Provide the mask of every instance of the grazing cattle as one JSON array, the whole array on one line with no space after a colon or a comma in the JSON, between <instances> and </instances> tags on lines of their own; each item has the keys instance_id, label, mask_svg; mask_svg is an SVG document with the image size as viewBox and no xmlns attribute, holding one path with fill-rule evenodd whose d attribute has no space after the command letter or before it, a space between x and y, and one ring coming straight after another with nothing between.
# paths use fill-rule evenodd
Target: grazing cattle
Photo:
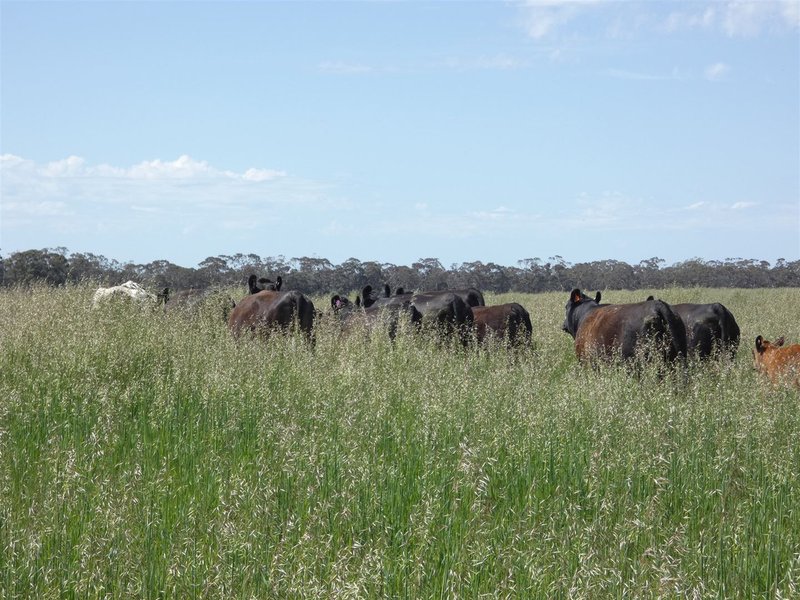
<instances>
[{"instance_id":1,"label":"grazing cattle","mask_svg":"<svg viewBox=\"0 0 800 600\"><path fill-rule=\"evenodd\" d=\"M461 297L464 302L470 307L485 306L485 301L482 292L476 288L472 287L468 287L470 288L447 290Z\"/></svg>"},{"instance_id":2,"label":"grazing cattle","mask_svg":"<svg viewBox=\"0 0 800 600\"><path fill-rule=\"evenodd\" d=\"M238 338L242 333L248 331L267 338L275 330L288 330L296 326L312 341L312 332L315 313L313 303L301 293L296 291L281 292L266 290L247 296L237 304L231 313L228 322L229 328L233 335Z\"/></svg>"},{"instance_id":3,"label":"grazing cattle","mask_svg":"<svg viewBox=\"0 0 800 600\"><path fill-rule=\"evenodd\" d=\"M132 281L128 281L124 283L116 286L106 288L102 287L97 289L93 296L92 304L95 306L107 300L115 298L127 298L141 302L151 302L155 303L162 295L157 296L147 291L140 285Z\"/></svg>"},{"instance_id":4,"label":"grazing cattle","mask_svg":"<svg viewBox=\"0 0 800 600\"><path fill-rule=\"evenodd\" d=\"M684 324L687 338L687 350L690 355L695 355L702 359L723 354L734 358L738 349L740 338L740 329L735 319L728 309L720 303L706 304L698 304L684 303L670 305L671 309L680 317ZM653 300L653 296L649 296L648 301Z\"/></svg>"},{"instance_id":5,"label":"grazing cattle","mask_svg":"<svg viewBox=\"0 0 800 600\"><path fill-rule=\"evenodd\" d=\"M377 306L403 306L409 303L413 294L405 291L402 287L396 289L395 295L392 297L389 285L385 283L384 288L384 296L379 297L375 294L371 285L363 287L361 296L364 308L369 308L374 305Z\"/></svg>"},{"instance_id":6,"label":"grazing cattle","mask_svg":"<svg viewBox=\"0 0 800 600\"><path fill-rule=\"evenodd\" d=\"M348 310L354 306L360 306L360 299L357 298L355 305L345 296L341 296L337 294L331 297L331 307L334 312L337 312L341 310Z\"/></svg>"},{"instance_id":7,"label":"grazing cattle","mask_svg":"<svg viewBox=\"0 0 800 600\"><path fill-rule=\"evenodd\" d=\"M281 291L282 279L279 275L274 282L267 278L258 278L255 274L251 274L248 280L249 294L255 294L261 291Z\"/></svg>"},{"instance_id":8,"label":"grazing cattle","mask_svg":"<svg viewBox=\"0 0 800 600\"><path fill-rule=\"evenodd\" d=\"M800 388L800 343L784 347L784 337L777 339L773 344L759 335L756 339L753 351L754 365L757 370L765 375L774 383L788 383Z\"/></svg>"},{"instance_id":9,"label":"grazing cattle","mask_svg":"<svg viewBox=\"0 0 800 600\"><path fill-rule=\"evenodd\" d=\"M464 345L468 344L470 331L474 321L473 311L457 293L446 291L437 292L422 292L413 294L409 303L422 315L420 321L423 326L432 328L446 335L457 333Z\"/></svg>"},{"instance_id":10,"label":"grazing cattle","mask_svg":"<svg viewBox=\"0 0 800 600\"><path fill-rule=\"evenodd\" d=\"M490 335L500 339L505 339L508 345L520 343L529 344L531 340L532 326L529 313L524 307L517 303L508 303L492 306L472 306L476 336L478 343L484 342Z\"/></svg>"},{"instance_id":11,"label":"grazing cattle","mask_svg":"<svg viewBox=\"0 0 800 600\"><path fill-rule=\"evenodd\" d=\"M218 315L226 322L232 310L236 305L232 298L227 294L219 290L207 289L197 289L193 288L171 293L165 288L165 311L169 312L182 311L192 314L201 313Z\"/></svg>"},{"instance_id":12,"label":"grazing cattle","mask_svg":"<svg viewBox=\"0 0 800 600\"><path fill-rule=\"evenodd\" d=\"M366 285L361 292L365 308L374 305L401 305L410 301L414 294L410 292L405 292L402 287L397 288L394 296L391 295L389 285L384 284L384 297L376 296L371 285ZM471 287L470 288L458 289L439 290L427 292L420 292L420 294L442 294L451 293L459 296L468 307L481 306L485 306L485 301L482 293L477 288Z\"/></svg>"},{"instance_id":13,"label":"grazing cattle","mask_svg":"<svg viewBox=\"0 0 800 600\"><path fill-rule=\"evenodd\" d=\"M574 288L565 307L566 316L562 329L574 337L576 354L580 361L591 360L598 357L632 359L640 352L643 358L651 356L654 351L668 361L686 358L687 346L685 329L681 320L666 303L657 300L631 304L599 304L600 294L593 300Z\"/></svg>"},{"instance_id":14,"label":"grazing cattle","mask_svg":"<svg viewBox=\"0 0 800 600\"><path fill-rule=\"evenodd\" d=\"M389 304L373 304L367 307L363 307L359 297L354 304L346 297L335 295L331 299L331 306L341 325L342 331L349 332L361 326L371 331L381 327L387 328L390 339L394 340L401 323L418 324L421 320L421 315L408 301Z\"/></svg>"}]
</instances>

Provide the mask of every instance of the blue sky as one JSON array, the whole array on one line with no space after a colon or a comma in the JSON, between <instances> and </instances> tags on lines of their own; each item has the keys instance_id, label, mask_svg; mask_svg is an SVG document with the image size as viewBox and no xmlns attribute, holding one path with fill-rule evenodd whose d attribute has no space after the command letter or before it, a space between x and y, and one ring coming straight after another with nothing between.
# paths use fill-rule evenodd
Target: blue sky
<instances>
[{"instance_id":1,"label":"blue sky","mask_svg":"<svg viewBox=\"0 0 800 600\"><path fill-rule=\"evenodd\" d=\"M409 265L420 258L438 257L445 266L477 260L511 266L526 258L561 256L570 263L613 258L631 263L657 256L671 263L691 258L800 259L800 2L538 0L526 2L30 2L1 1L0 252L63 246L74 252L93 252L122 261L148 262L158 258L193 267L207 257L240 252L283 257L317 256L339 263L349 258Z\"/></svg>"}]
</instances>

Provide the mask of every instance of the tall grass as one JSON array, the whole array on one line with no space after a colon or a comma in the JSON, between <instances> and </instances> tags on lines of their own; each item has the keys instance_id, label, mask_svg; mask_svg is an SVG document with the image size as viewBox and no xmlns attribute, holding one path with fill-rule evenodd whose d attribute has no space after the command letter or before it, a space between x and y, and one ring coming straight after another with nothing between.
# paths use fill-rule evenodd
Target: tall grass
<instances>
[{"instance_id":1,"label":"tall grass","mask_svg":"<svg viewBox=\"0 0 800 600\"><path fill-rule=\"evenodd\" d=\"M501 347L471 350L401 334L393 344L382 335L338 336L332 324L322 325L313 348L297 337L233 341L220 319L147 311L123 303L90 309L91 288L15 289L0 293L0 598L102 597L119 598L275 597L502 597L561 598L654 597L799 597L800 573L800 401L796 390L769 387L751 368L750 348L756 335L800 341L800 307L794 290L728 290L676 289L607 293L608 302L638 301L653 293L669 302L723 301L742 327L742 346L736 361L690 365L689 377L662 376L653 369L634 376L623 367L581 368L576 364L571 338L560 331L567 294L507 295L487 298L488 303L519 301L532 313L534 346L511 354Z\"/></svg>"}]
</instances>

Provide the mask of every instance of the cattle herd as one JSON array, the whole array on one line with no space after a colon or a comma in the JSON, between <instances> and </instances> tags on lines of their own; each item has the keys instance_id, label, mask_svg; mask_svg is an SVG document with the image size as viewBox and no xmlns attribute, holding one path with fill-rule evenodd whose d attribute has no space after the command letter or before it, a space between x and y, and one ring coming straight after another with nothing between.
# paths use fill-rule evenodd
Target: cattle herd
<instances>
[{"instance_id":1,"label":"cattle herd","mask_svg":"<svg viewBox=\"0 0 800 600\"><path fill-rule=\"evenodd\" d=\"M251 275L248 281L249 294L237 303L223 292L206 290L183 290L171 295L168 289L154 295L132 281L114 287L97 289L93 297L94 307L116 296L163 304L165 310L192 310L216 296L232 335L237 338L246 334L267 337L277 331L299 330L313 343L316 323L330 319L345 333L360 328L384 327L393 340L400 327L434 331L440 336L453 337L466 346L474 341L481 345L494 338L511 347L529 345L533 336L530 314L521 304L513 303L486 306L483 294L475 288L412 292L397 288L393 294L387 284L380 295L369 284L353 302L345 296L333 295L328 312L316 310L310 299L298 291L282 291L282 278L272 280ZM732 313L722 304L670 304L650 296L644 302L624 304L602 304L600 291L593 299L575 288L568 297L562 329L573 337L577 357L580 362L595 363L599 360L657 360L666 363L684 363L690 355L703 359L736 355L740 341L740 330ZM800 388L800 344L785 346L783 338L770 342L759 335L752 350L755 368L776 383L784 381Z\"/></svg>"}]
</instances>

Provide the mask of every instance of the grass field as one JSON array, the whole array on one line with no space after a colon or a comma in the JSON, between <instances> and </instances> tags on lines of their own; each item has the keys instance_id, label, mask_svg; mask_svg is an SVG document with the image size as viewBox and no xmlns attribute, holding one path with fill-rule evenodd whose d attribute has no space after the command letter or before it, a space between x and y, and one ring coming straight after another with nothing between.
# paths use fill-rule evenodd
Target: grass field
<instances>
[{"instance_id":1,"label":"grass field","mask_svg":"<svg viewBox=\"0 0 800 600\"><path fill-rule=\"evenodd\" d=\"M532 313L534 348L510 354L501 348L466 351L403 335L393 345L381 335L341 337L323 327L312 350L298 337L234 343L221 320L145 311L124 304L90 309L91 287L61 288L0 291L0 598L302 598L308 597L477 598L705 598L800 597L800 399L796 390L771 388L752 369L751 347L757 334L800 343L800 303L797 290L664 289L654 293L668 302L722 302L733 312L742 330L742 346L735 361L691 366L688 379L646 371L637 377L620 367L589 369L577 366L570 336L560 331L567 294L490 296L486 304L518 300ZM654 291L604 293L604 302L638 302Z\"/></svg>"}]
</instances>

